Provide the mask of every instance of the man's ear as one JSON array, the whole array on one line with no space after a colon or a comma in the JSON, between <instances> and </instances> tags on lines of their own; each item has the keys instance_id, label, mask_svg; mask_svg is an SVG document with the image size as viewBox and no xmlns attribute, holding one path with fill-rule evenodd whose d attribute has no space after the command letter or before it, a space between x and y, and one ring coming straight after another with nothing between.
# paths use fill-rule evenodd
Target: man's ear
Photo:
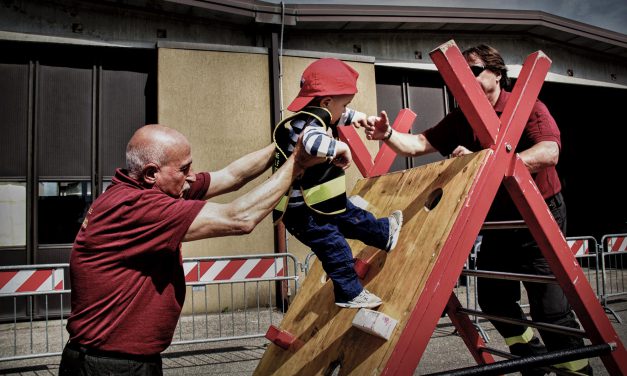
<instances>
[{"instance_id":1,"label":"man's ear","mask_svg":"<svg viewBox=\"0 0 627 376\"><path fill-rule=\"evenodd\" d=\"M159 171L159 167L154 163L148 163L143 167L142 172L142 178L145 183L151 186L155 184L156 182L156 175Z\"/></svg>"}]
</instances>

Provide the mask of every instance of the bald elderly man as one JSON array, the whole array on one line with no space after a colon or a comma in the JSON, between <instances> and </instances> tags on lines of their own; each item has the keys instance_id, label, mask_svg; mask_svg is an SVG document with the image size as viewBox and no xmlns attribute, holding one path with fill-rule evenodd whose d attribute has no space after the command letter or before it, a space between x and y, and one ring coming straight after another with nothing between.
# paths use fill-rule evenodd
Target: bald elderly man
<instances>
[{"instance_id":1,"label":"bald elderly man","mask_svg":"<svg viewBox=\"0 0 627 376\"><path fill-rule=\"evenodd\" d=\"M310 157L299 145L293 156L265 182L231 203L223 204L204 202L209 198L236 190L265 171L273 162L274 144L242 157L218 172L193 173L191 146L185 136L173 129L160 125L146 125L135 132L128 144L126 152L127 169L117 169L111 185L91 206L78 233L71 253L70 270L72 288L71 311L66 327L71 337L63 352L59 371L61 375L162 375L161 352L169 346L183 305L186 291L181 252L181 242L220 236L247 234L272 210L297 176L309 166L322 162L324 158Z\"/></svg>"}]
</instances>

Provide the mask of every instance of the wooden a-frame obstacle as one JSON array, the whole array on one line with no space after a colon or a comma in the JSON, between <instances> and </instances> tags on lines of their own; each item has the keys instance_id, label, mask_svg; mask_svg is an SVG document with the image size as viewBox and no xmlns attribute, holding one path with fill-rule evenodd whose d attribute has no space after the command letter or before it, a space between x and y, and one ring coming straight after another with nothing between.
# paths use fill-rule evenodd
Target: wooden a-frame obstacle
<instances>
[{"instance_id":1,"label":"wooden a-frame obstacle","mask_svg":"<svg viewBox=\"0 0 627 376\"><path fill-rule=\"evenodd\" d=\"M404 222L397 247L389 255L356 241L350 243L356 258L365 261L369 267L361 279L364 286L382 298L385 303L377 310L399 321L388 340L366 333L350 325L358 310L338 308L334 303L333 290L318 262L314 264L279 328L273 328L268 334L272 341L255 371L255 375L307 375L330 374L339 368L339 375L413 375L444 308L478 363L483 364L495 362L490 354L480 350L486 346L466 315L458 311L459 303L452 292L500 184L504 184L537 242L593 345L615 343L614 351L600 357L611 375L627 375L627 353L549 211L530 174L514 151L550 65L550 59L539 50L526 58L510 99L499 119L477 83L455 43L451 40L431 52L432 58L486 150L404 171L360 180L352 193L362 196L369 204L368 209L380 218L399 208L404 212Z\"/></svg>"}]
</instances>

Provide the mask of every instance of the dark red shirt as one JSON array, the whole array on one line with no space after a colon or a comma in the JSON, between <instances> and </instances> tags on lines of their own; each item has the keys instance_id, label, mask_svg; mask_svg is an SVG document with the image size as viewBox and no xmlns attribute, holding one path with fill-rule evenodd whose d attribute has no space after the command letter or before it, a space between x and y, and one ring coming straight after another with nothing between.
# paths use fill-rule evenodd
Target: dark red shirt
<instances>
[{"instance_id":1,"label":"dark red shirt","mask_svg":"<svg viewBox=\"0 0 627 376\"><path fill-rule=\"evenodd\" d=\"M111 185L92 205L77 236L71 253L70 264L71 286L71 312L67 326L72 341L101 350L131 354L148 355L158 354L168 347L172 339L185 297L185 282L180 247L185 233L205 203L203 198L209 186L210 174L200 172L184 199L175 199L156 189L145 188L118 168Z\"/></svg>"},{"instance_id":2,"label":"dark red shirt","mask_svg":"<svg viewBox=\"0 0 627 376\"><path fill-rule=\"evenodd\" d=\"M462 111L458 109L446 116L440 123L425 131L424 135L432 146L445 156L449 155L457 146L461 145L474 152L483 149ZM545 105L541 101L537 100L534 105L515 152L525 150L542 141L555 141L561 149L560 131L555 121ZM536 185L545 199L561 192L561 184L556 170L553 166L541 170L533 175ZM500 116L511 94L503 89L494 107L495 112ZM513 202L502 196L508 196L503 187L499 192L496 202L501 203L507 207L500 208L499 212L510 213ZM510 219L499 215L490 219ZM493 206L492 215L496 213L497 208ZM511 202L505 205L504 201Z\"/></svg>"}]
</instances>

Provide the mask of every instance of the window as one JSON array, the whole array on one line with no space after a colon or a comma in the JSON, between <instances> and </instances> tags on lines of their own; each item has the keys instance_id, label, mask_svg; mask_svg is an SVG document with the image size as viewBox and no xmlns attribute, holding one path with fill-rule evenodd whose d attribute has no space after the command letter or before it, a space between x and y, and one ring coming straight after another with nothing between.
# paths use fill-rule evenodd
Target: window
<instances>
[{"instance_id":1,"label":"window","mask_svg":"<svg viewBox=\"0 0 627 376\"><path fill-rule=\"evenodd\" d=\"M26 183L21 183L5 182L0 184L0 213L3 213L0 216L0 247L26 246Z\"/></svg>"},{"instance_id":2,"label":"window","mask_svg":"<svg viewBox=\"0 0 627 376\"><path fill-rule=\"evenodd\" d=\"M0 264L67 262L71 245L91 203L109 184L116 167L124 167L126 143L135 130L144 124L156 122L156 50L125 49L0 41L0 92L12 94L0 96L0 218Z\"/></svg>"},{"instance_id":3,"label":"window","mask_svg":"<svg viewBox=\"0 0 627 376\"><path fill-rule=\"evenodd\" d=\"M38 224L38 236L39 244L60 244L73 243L75 237L92 202L91 183L86 181L75 181L71 182L39 182L38 207L39 207Z\"/></svg>"}]
</instances>

